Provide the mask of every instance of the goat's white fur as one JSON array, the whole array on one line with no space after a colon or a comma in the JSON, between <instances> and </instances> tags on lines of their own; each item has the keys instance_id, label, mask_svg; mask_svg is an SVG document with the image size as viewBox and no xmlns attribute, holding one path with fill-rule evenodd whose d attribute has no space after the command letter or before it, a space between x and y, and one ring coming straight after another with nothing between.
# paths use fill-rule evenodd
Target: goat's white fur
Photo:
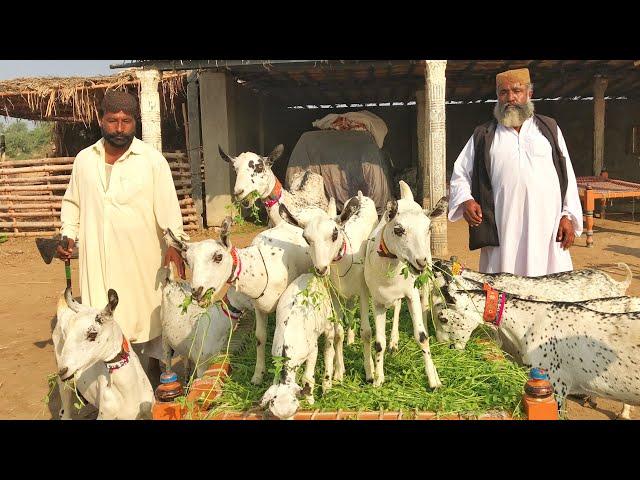
<instances>
[{"instance_id":1,"label":"goat's white fur","mask_svg":"<svg viewBox=\"0 0 640 480\"><path fill-rule=\"evenodd\" d=\"M405 182L400 181L401 199L396 202L390 202L381 220L369 237L364 270L365 280L373 301L376 326L376 335L375 372L374 385L379 387L384 381L384 369L383 362L386 345L385 333L386 309L399 300L406 297L413 324L414 336L423 353L426 374L431 388L438 388L441 384L431 357L428 334L423 319L425 315L421 294L414 286L417 275L414 271L421 271L431 266L430 236L431 214L438 215L444 207L444 199L440 200L434 210L428 214L414 201L410 188ZM398 258L381 257L377 252L382 237L388 250ZM408 275L404 276L401 271L405 265L410 265Z\"/></svg>"},{"instance_id":2,"label":"goat's white fur","mask_svg":"<svg viewBox=\"0 0 640 480\"><path fill-rule=\"evenodd\" d=\"M331 321L332 304L328 290L320 279L311 274L303 274L294 280L287 288L279 300L276 312L276 326L272 347L272 355L278 357L286 357L281 374L281 378L274 378L274 383L265 393L260 404L264 407L268 405L273 414L284 419L292 417L299 405L297 397L303 391L309 404L314 404L313 390L315 385L314 374L318 351L317 341L321 335L325 335L324 350L324 358L325 372L321 388L325 392L332 387L332 378L341 379L344 373L343 351L342 349L344 332L340 323ZM295 378L297 369L306 362L305 371L302 378L303 388L298 385Z\"/></svg>"},{"instance_id":3,"label":"goat's white fur","mask_svg":"<svg viewBox=\"0 0 640 480\"><path fill-rule=\"evenodd\" d=\"M103 310L76 303L71 297L70 290L59 298L57 306L57 322L52 335L57 366L59 373L66 380L74 376L78 392L92 405L98 409L98 419L130 419L151 418L151 411L154 401L154 392L135 352L130 347L128 363L111 373L104 363L117 356L122 347L123 333L111 314L115 308L112 302ZM61 419L71 419L71 410L75 394L72 387L58 377L58 382L61 399ZM95 340L90 341L87 336L89 332L95 335ZM117 305L117 294L114 303Z\"/></svg>"}]
</instances>

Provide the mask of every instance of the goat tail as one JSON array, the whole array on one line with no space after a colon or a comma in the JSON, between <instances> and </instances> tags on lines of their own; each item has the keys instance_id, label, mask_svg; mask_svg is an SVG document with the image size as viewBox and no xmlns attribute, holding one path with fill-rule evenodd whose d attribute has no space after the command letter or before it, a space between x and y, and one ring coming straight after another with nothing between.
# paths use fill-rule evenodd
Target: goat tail
<instances>
[{"instance_id":1,"label":"goat tail","mask_svg":"<svg viewBox=\"0 0 640 480\"><path fill-rule=\"evenodd\" d=\"M624 287L625 292L631 283L633 276L632 272L628 264L622 262L618 262L620 263L617 263L617 267L622 269L626 269L627 275L625 279L621 282L618 283L623 287Z\"/></svg>"}]
</instances>

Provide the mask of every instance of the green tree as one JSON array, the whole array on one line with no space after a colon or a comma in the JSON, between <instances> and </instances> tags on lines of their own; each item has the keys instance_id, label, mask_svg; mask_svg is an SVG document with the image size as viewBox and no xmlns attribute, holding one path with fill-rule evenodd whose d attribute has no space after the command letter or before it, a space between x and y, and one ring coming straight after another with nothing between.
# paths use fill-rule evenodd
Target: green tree
<instances>
[{"instance_id":1,"label":"green tree","mask_svg":"<svg viewBox=\"0 0 640 480\"><path fill-rule=\"evenodd\" d=\"M7 126L0 123L0 133L5 135L6 145L6 155L7 159L18 159L35 158L39 156L44 157L53 140L53 124L46 122L38 123L33 129L29 129L26 122L19 120Z\"/></svg>"}]
</instances>

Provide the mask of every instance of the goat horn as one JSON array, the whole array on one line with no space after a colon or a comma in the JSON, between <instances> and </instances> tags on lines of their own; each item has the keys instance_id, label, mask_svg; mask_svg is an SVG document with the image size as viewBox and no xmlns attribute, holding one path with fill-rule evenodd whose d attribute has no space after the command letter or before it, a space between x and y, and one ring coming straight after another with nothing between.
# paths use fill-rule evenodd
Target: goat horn
<instances>
[{"instance_id":1,"label":"goat horn","mask_svg":"<svg viewBox=\"0 0 640 480\"><path fill-rule=\"evenodd\" d=\"M64 291L64 296L67 306L73 311L77 313L80 311L80 304L74 300L71 292L71 288L66 288L65 293Z\"/></svg>"}]
</instances>

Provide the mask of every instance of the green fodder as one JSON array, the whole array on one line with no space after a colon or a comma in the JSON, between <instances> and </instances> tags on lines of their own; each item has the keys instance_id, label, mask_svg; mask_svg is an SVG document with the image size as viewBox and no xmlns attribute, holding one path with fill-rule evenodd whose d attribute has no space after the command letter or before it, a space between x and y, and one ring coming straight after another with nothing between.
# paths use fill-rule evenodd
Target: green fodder
<instances>
[{"instance_id":1,"label":"green fodder","mask_svg":"<svg viewBox=\"0 0 640 480\"><path fill-rule=\"evenodd\" d=\"M461 414L466 415L478 415L495 411L504 411L515 417L522 416L521 400L524 384L527 379L526 369L505 358L500 349L480 330L470 339L465 350L452 350L448 344L435 343L433 333L430 339L432 357L443 386L433 391L428 386L422 353L412 334L412 323L404 303L400 319L400 338L397 352L385 352L385 383L377 389L365 381L362 346L359 339L351 346L344 345L345 376L341 382L333 382L333 388L323 395L320 387L324 373L323 356L324 337L319 340L319 350L315 373L316 385L314 390L315 404L311 406L301 399L300 409L319 409L323 411L335 411L339 409L350 411L432 411L439 415ZM214 413L222 411L245 411L259 408L260 399L273 380L276 369L270 355L275 321L272 315L269 320L269 332L266 350L268 372L262 385L256 386L250 383L255 364L255 337L251 338L243 351L231 356L232 373L230 378L225 384L222 395L214 401ZM387 321L387 339L390 325ZM298 373L298 379L302 372L302 367Z\"/></svg>"}]
</instances>

